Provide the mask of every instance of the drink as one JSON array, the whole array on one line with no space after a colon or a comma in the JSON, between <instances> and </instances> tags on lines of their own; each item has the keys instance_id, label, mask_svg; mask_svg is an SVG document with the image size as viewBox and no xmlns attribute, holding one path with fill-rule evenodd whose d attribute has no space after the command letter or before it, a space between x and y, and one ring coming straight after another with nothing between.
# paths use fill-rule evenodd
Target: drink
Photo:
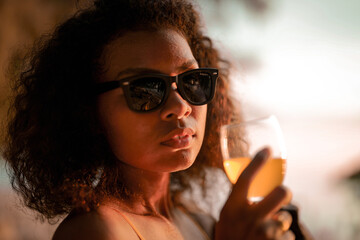
<instances>
[{"instance_id":1,"label":"drink","mask_svg":"<svg viewBox=\"0 0 360 240\"><path fill-rule=\"evenodd\" d=\"M248 198L252 199L266 196L277 186L281 185L282 181L283 181L286 167L286 160L279 158L274 158L269 160L268 160L266 164L262 167L253 180L250 186L248 193ZM247 157L241 157L237 158L228 159L224 160L224 168L227 175L230 181L235 184L238 178L243 171L248 165L250 163L251 159Z\"/></svg>"}]
</instances>

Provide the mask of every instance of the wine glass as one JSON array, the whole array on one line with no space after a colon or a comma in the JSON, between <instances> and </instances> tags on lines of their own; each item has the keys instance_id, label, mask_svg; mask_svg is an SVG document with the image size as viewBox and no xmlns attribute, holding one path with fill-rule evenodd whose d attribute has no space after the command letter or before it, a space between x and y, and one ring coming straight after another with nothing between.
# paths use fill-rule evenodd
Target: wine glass
<instances>
[{"instance_id":1,"label":"wine glass","mask_svg":"<svg viewBox=\"0 0 360 240\"><path fill-rule=\"evenodd\" d=\"M222 126L220 130L221 148L223 159L224 169L230 181L235 184L239 176L258 152L266 147L270 147L272 151L272 156L258 172L250 185L248 193L248 199L252 202L260 201L263 197L267 195L276 187L282 184L284 178L286 167L286 150L282 132L280 126L276 117L272 115L268 117L239 123L226 125Z\"/></svg>"}]
</instances>

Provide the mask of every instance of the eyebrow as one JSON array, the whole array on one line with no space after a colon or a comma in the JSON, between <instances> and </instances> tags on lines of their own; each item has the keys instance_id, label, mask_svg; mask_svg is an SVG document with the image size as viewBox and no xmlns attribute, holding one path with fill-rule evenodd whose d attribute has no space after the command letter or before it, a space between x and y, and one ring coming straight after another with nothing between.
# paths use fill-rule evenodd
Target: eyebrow
<instances>
[{"instance_id":1,"label":"eyebrow","mask_svg":"<svg viewBox=\"0 0 360 240\"><path fill-rule=\"evenodd\" d=\"M146 74L153 73L164 74L164 73L158 70L149 68L128 68L124 70L123 70L116 75L116 79L120 79L122 76L127 75L133 75ZM193 65L197 64L197 61L195 59L191 59L183 63L183 64L176 68L176 69L178 72L182 72L187 70L191 68Z\"/></svg>"},{"instance_id":2,"label":"eyebrow","mask_svg":"<svg viewBox=\"0 0 360 240\"><path fill-rule=\"evenodd\" d=\"M191 67L196 64L198 64L196 60L195 59L191 59L185 62L180 66L176 69L179 71L182 71L187 70Z\"/></svg>"}]
</instances>

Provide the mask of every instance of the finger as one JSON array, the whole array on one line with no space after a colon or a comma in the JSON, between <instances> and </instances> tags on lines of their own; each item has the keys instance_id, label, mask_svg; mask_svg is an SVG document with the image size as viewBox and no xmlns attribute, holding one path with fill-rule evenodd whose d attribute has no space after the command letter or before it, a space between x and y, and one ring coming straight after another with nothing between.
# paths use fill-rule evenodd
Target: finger
<instances>
[{"instance_id":1,"label":"finger","mask_svg":"<svg viewBox=\"0 0 360 240\"><path fill-rule=\"evenodd\" d=\"M254 158L239 177L237 182L234 186L232 191L232 195L235 195L234 200L240 202L248 201L247 200L247 195L250 184L256 174L266 162L269 158L271 154L271 152L269 148L264 148L264 149L258 152Z\"/></svg>"},{"instance_id":2,"label":"finger","mask_svg":"<svg viewBox=\"0 0 360 240\"><path fill-rule=\"evenodd\" d=\"M290 240L295 239L295 235L290 231L288 230L284 231L283 229L282 222L271 219L261 223L259 229L258 227L256 236L260 238L272 239L285 240Z\"/></svg>"},{"instance_id":3,"label":"finger","mask_svg":"<svg viewBox=\"0 0 360 240\"><path fill-rule=\"evenodd\" d=\"M259 219L264 219L268 218L273 215L280 210L281 207L287 204L291 201L292 195L290 191L291 190L289 190L283 186L278 186L280 187L277 187L268 195L261 201L256 204L253 205L254 213Z\"/></svg>"},{"instance_id":4,"label":"finger","mask_svg":"<svg viewBox=\"0 0 360 240\"><path fill-rule=\"evenodd\" d=\"M280 240L295 240L295 234L291 231L286 231L280 238Z\"/></svg>"},{"instance_id":5,"label":"finger","mask_svg":"<svg viewBox=\"0 0 360 240\"><path fill-rule=\"evenodd\" d=\"M282 230L282 226L280 222L270 219L269 220L262 222L257 230L257 234L255 235L259 238L264 239L279 239L283 236L284 232Z\"/></svg>"},{"instance_id":6,"label":"finger","mask_svg":"<svg viewBox=\"0 0 360 240\"><path fill-rule=\"evenodd\" d=\"M289 230L290 227L292 222L292 217L290 213L286 211L278 211L280 212L276 213L273 219L279 222L280 222L282 230L285 232L285 231Z\"/></svg>"}]
</instances>

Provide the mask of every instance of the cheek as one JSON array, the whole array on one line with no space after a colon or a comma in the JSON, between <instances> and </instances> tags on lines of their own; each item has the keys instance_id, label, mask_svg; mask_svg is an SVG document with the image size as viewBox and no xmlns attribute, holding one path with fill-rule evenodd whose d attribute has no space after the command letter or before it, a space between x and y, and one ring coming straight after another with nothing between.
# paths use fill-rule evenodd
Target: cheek
<instances>
[{"instance_id":1,"label":"cheek","mask_svg":"<svg viewBox=\"0 0 360 240\"><path fill-rule=\"evenodd\" d=\"M159 134L159 130L156 124L156 120L152 117L134 115L132 112L128 112L124 111L120 113L114 113L109 117L106 129L107 138L110 146L115 156L122 162L137 168L150 169L154 166L150 165L155 161L151 158L155 158L158 154L156 153Z\"/></svg>"},{"instance_id":2,"label":"cheek","mask_svg":"<svg viewBox=\"0 0 360 240\"><path fill-rule=\"evenodd\" d=\"M197 106L193 108L194 118L195 118L197 122L197 126L198 136L202 143L205 131L207 114L207 105L203 105L205 106Z\"/></svg>"},{"instance_id":3,"label":"cheek","mask_svg":"<svg viewBox=\"0 0 360 240\"><path fill-rule=\"evenodd\" d=\"M132 118L127 115L126 117L122 116L116 117L112 119L112 122L107 130L107 134L109 143L114 153L119 159L124 160L138 158L140 153L147 150L148 143L153 141L149 137L150 125L142 123L138 118Z\"/></svg>"},{"instance_id":4,"label":"cheek","mask_svg":"<svg viewBox=\"0 0 360 240\"><path fill-rule=\"evenodd\" d=\"M203 105L205 106L200 106L201 109L199 111L199 121L204 132L205 130L206 125L207 113L207 105Z\"/></svg>"},{"instance_id":5,"label":"cheek","mask_svg":"<svg viewBox=\"0 0 360 240\"><path fill-rule=\"evenodd\" d=\"M124 146L126 142L132 134L129 129L134 129L134 127L130 126L134 121L128 121L130 114L126 108L125 103L122 99L115 95L111 98L105 95L99 98L98 106L98 110L99 118L104 130L109 144L115 155L119 158L119 153L122 149L126 149L126 146Z\"/></svg>"}]
</instances>

